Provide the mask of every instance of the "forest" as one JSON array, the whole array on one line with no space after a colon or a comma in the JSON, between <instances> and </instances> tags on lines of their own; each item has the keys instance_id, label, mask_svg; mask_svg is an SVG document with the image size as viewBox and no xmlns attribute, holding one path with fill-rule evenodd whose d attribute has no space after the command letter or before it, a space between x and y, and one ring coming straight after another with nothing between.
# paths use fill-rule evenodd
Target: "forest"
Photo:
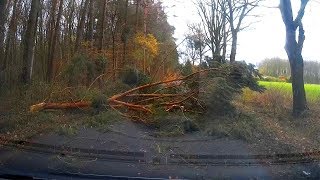
<instances>
[{"instance_id":1,"label":"forest","mask_svg":"<svg viewBox=\"0 0 320 180\"><path fill-rule=\"evenodd\" d=\"M288 60L277 58L272 58L270 59L266 59L259 64L259 72L267 76L276 77L276 78L283 77L290 79L291 74L290 65L288 61ZM319 71L320 67L320 63L317 61L305 61L304 68L304 77L305 83L312 84L320 84L320 73Z\"/></svg>"},{"instance_id":2,"label":"forest","mask_svg":"<svg viewBox=\"0 0 320 180\"><path fill-rule=\"evenodd\" d=\"M168 24L161 2L154 3L127 1L115 1L73 0L69 1L59 0L48 1L44 0L39 1L26 1L22 0L6 1L1 2L1 65L1 83L8 87L12 87L20 83L27 84L36 81L54 82L63 79L72 83L72 78L76 79L78 84L85 85L92 82L95 77L104 73L113 74L115 79L126 67L132 67L157 79L174 70L178 63L178 57L173 37L174 27ZM78 68L75 63L79 64Z\"/></svg>"},{"instance_id":3,"label":"forest","mask_svg":"<svg viewBox=\"0 0 320 180\"><path fill-rule=\"evenodd\" d=\"M309 98L309 90L305 90L304 83L319 83L319 62L305 62L301 54L305 38L302 20L308 0L302 0L296 19L290 18L294 15L290 0L282 0L279 7L287 33L286 51L288 55L288 60L265 60L257 67L237 59L238 35L247 28L254 25L245 23L248 17L255 16L252 12L263 0L199 0L194 2L198 9L199 23L188 24L188 31L183 42L179 42L174 38L175 26L168 23L168 16L162 0L0 0L0 132L1 138L26 139L47 132L76 135L81 127L109 130L113 127L124 122L144 125L141 130L152 131L152 137L177 137L197 132L203 136L226 137L244 140L260 150L271 151L311 150L319 146L319 142L314 140L318 133L307 133L309 127L313 127L312 132L316 132L319 128L319 97ZM278 85L268 87L263 84L264 76L284 77L286 82L290 83L286 91L281 91ZM178 46L185 46L183 52L178 51ZM311 140L299 144L304 139ZM304 127L306 121L308 125Z\"/></svg>"}]
</instances>

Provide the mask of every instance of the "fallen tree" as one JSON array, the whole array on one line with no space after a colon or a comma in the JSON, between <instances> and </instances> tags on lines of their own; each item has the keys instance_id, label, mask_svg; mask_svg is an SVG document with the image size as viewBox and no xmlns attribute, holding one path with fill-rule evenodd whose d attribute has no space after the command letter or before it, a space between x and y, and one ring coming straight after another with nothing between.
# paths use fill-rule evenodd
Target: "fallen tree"
<instances>
[{"instance_id":1,"label":"fallen tree","mask_svg":"<svg viewBox=\"0 0 320 180\"><path fill-rule=\"evenodd\" d=\"M90 108L92 104L92 102L81 102L63 103L48 103L42 102L44 103L35 104L37 105L32 105L30 108L30 112L38 112L47 109L81 109Z\"/></svg>"},{"instance_id":2,"label":"fallen tree","mask_svg":"<svg viewBox=\"0 0 320 180\"><path fill-rule=\"evenodd\" d=\"M259 91L263 89L257 85L257 84L248 68L240 64L234 64L230 65L226 65L216 68L209 68L197 71L187 76L175 78L157 82L146 84L112 96L105 101L106 106L115 110L124 116L139 122L148 123L147 118L156 113L159 108L167 112L173 111L177 109L186 112L201 113L199 114L205 113L210 106L206 105L206 99L211 97L203 97L202 94L208 94L208 91L211 91L218 95L217 97L224 97L218 101L226 100L227 104L233 97L233 94L240 92L242 88L247 87ZM43 102L30 107L30 112L37 112L48 109L86 109L94 106L95 102L81 101L76 102L69 102L59 103ZM216 91L209 90L216 86L222 86ZM219 78L218 82L211 79L216 79Z\"/></svg>"}]
</instances>

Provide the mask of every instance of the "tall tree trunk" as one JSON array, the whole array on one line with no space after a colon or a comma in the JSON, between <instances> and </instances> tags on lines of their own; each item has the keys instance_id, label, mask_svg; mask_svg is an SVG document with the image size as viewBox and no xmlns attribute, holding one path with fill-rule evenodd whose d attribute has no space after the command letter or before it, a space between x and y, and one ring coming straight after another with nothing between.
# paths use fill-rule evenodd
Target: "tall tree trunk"
<instances>
[{"instance_id":1,"label":"tall tree trunk","mask_svg":"<svg viewBox=\"0 0 320 180\"><path fill-rule=\"evenodd\" d=\"M299 46L296 40L296 32L293 30L289 30L288 28L287 33L286 41L287 41L285 48L290 62L291 72L292 85L293 99L293 114L294 116L298 116L302 113L307 109L307 105L306 96L304 85L304 61L300 51L299 53ZM300 30L299 37L304 36L304 31L303 34Z\"/></svg>"},{"instance_id":2,"label":"tall tree trunk","mask_svg":"<svg viewBox=\"0 0 320 180\"><path fill-rule=\"evenodd\" d=\"M20 0L15 0L13 4L12 14L10 19L8 32L7 33L5 49L4 61L4 65L3 70L4 68L6 70L5 75L5 81L9 84L7 85L11 85L12 81L11 80L11 71L9 70L10 66L10 64L14 59L15 61L16 47L16 42L17 36L16 38L17 30L17 17L18 5L20 2Z\"/></svg>"},{"instance_id":3,"label":"tall tree trunk","mask_svg":"<svg viewBox=\"0 0 320 180\"><path fill-rule=\"evenodd\" d=\"M237 45L238 33L236 32L232 32L232 43L231 47L230 60L231 63L235 62L236 58L237 49Z\"/></svg>"},{"instance_id":4,"label":"tall tree trunk","mask_svg":"<svg viewBox=\"0 0 320 180\"><path fill-rule=\"evenodd\" d=\"M129 0L126 0L125 9L125 13L124 17L125 21L124 29L122 34L123 46L123 59L121 64L125 64L126 62L126 57L127 41L129 31L128 27L127 23L128 25L127 19L128 21L128 6Z\"/></svg>"},{"instance_id":5,"label":"tall tree trunk","mask_svg":"<svg viewBox=\"0 0 320 180\"><path fill-rule=\"evenodd\" d=\"M22 83L27 84L31 82L32 71L33 69L34 54L35 36L37 28L37 24L38 14L40 6L40 0L32 0L31 9L29 14L29 18L28 22L25 36L24 41L23 63L23 65L21 79Z\"/></svg>"},{"instance_id":6,"label":"tall tree trunk","mask_svg":"<svg viewBox=\"0 0 320 180\"><path fill-rule=\"evenodd\" d=\"M53 80L55 72L54 74L54 72L56 69L54 59L55 61L56 45L57 41L59 33L60 33L60 20L62 15L63 5L63 0L60 0L58 14L55 24L54 30L52 35L51 42L48 43L51 43L51 49L49 49L48 69L48 81L50 82Z\"/></svg>"},{"instance_id":7,"label":"tall tree trunk","mask_svg":"<svg viewBox=\"0 0 320 180\"><path fill-rule=\"evenodd\" d=\"M145 2L144 6L143 7L143 20L144 34L145 39L147 35L147 23L148 7L148 2ZM144 46L143 51L143 71L145 75L146 73L146 67L147 69L146 65L147 67L146 62L146 49Z\"/></svg>"},{"instance_id":8,"label":"tall tree trunk","mask_svg":"<svg viewBox=\"0 0 320 180\"><path fill-rule=\"evenodd\" d=\"M47 41L48 45L47 52L47 70L46 79L49 83L51 81L52 73L53 72L52 67L53 62L51 62L53 41L54 37L54 29L56 21L54 20L56 19L55 15L57 6L57 0L52 0L51 2L51 6L49 18L48 24L46 29L47 33Z\"/></svg>"},{"instance_id":9,"label":"tall tree trunk","mask_svg":"<svg viewBox=\"0 0 320 180\"><path fill-rule=\"evenodd\" d=\"M4 60L3 65L3 69L6 69L9 63L10 59L12 60L12 54L13 52L12 47L13 47L16 40L17 24L17 12L18 0L16 0L13 2L13 6L11 18L9 24L9 28L7 33L5 49Z\"/></svg>"},{"instance_id":10,"label":"tall tree trunk","mask_svg":"<svg viewBox=\"0 0 320 180\"><path fill-rule=\"evenodd\" d=\"M116 46L115 48L116 44L115 45L116 41L116 38L115 40L116 36L115 31L113 31L112 34L112 60L113 64L112 62L113 70L112 68L113 74L113 80L115 80L116 76L116 67L117 69L116 64L116 57L115 50Z\"/></svg>"},{"instance_id":11,"label":"tall tree trunk","mask_svg":"<svg viewBox=\"0 0 320 180\"><path fill-rule=\"evenodd\" d=\"M225 63L226 61L227 44L227 38L226 23L226 16L223 16L223 28L222 26L223 30L223 39L222 54L222 63Z\"/></svg>"},{"instance_id":12,"label":"tall tree trunk","mask_svg":"<svg viewBox=\"0 0 320 180\"><path fill-rule=\"evenodd\" d=\"M74 18L75 4L75 0L70 0L68 5L69 9L67 24L68 23L68 51L70 57L73 53L72 53L74 48L72 39L73 34Z\"/></svg>"},{"instance_id":13,"label":"tall tree trunk","mask_svg":"<svg viewBox=\"0 0 320 180\"><path fill-rule=\"evenodd\" d=\"M5 30L6 16L5 11L7 3L7 0L1 0L0 3L0 70L1 72L4 68L4 44L5 34Z\"/></svg>"},{"instance_id":14,"label":"tall tree trunk","mask_svg":"<svg viewBox=\"0 0 320 180\"><path fill-rule=\"evenodd\" d=\"M280 9L282 16L283 21L286 27L286 43L285 48L290 62L292 83L293 99L293 116L297 117L303 114L308 108L307 106L306 95L304 87L304 62L302 55L302 51L305 38L304 30L302 22L302 19L304 15L305 8L309 0L301 0L300 9L297 16L294 21L293 16L292 8L290 0L280 0ZM296 38L296 32L299 27L299 31L298 40Z\"/></svg>"},{"instance_id":15,"label":"tall tree trunk","mask_svg":"<svg viewBox=\"0 0 320 180\"><path fill-rule=\"evenodd\" d=\"M98 23L98 49L101 51L103 49L104 39L104 32L106 11L106 0L102 0L101 2L100 0L101 6L100 13Z\"/></svg>"},{"instance_id":16,"label":"tall tree trunk","mask_svg":"<svg viewBox=\"0 0 320 180\"><path fill-rule=\"evenodd\" d=\"M142 0L136 0L136 10L135 14L136 18L135 16L136 20L135 31L136 34L138 32L139 20L139 11L140 1Z\"/></svg>"},{"instance_id":17,"label":"tall tree trunk","mask_svg":"<svg viewBox=\"0 0 320 180\"><path fill-rule=\"evenodd\" d=\"M88 8L89 2L91 0L85 0L84 6L81 8L80 19L77 29L76 39L75 48L75 52L77 51L79 47L82 40L82 37L83 35L85 22L86 14Z\"/></svg>"},{"instance_id":18,"label":"tall tree trunk","mask_svg":"<svg viewBox=\"0 0 320 180\"><path fill-rule=\"evenodd\" d=\"M47 73L47 64L46 47L45 32L44 12L44 2L45 1L41 0L40 8L38 17L39 19L38 28L39 28L37 33L39 33L37 43L37 51L41 53L38 53L38 59L40 59L36 62L39 62L39 66L35 68L35 72L37 68L38 72L41 76L42 81L43 80L47 80L46 71Z\"/></svg>"},{"instance_id":19,"label":"tall tree trunk","mask_svg":"<svg viewBox=\"0 0 320 180\"><path fill-rule=\"evenodd\" d=\"M93 10L94 4L94 0L90 0L89 6L88 17L87 33L86 40L90 41L92 44L93 39L93 35L94 23L94 17Z\"/></svg>"}]
</instances>

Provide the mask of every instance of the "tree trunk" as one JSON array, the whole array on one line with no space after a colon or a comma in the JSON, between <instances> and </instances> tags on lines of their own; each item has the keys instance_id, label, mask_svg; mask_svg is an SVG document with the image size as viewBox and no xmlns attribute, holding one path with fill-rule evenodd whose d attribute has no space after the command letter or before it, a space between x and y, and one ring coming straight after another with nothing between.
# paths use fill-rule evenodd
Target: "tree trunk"
<instances>
[{"instance_id":1,"label":"tree trunk","mask_svg":"<svg viewBox=\"0 0 320 180\"><path fill-rule=\"evenodd\" d=\"M56 68L55 63L55 59L56 45L59 33L60 33L60 20L62 15L63 5L63 0L60 0L59 6L59 10L55 25L51 40L52 41L48 43L51 43L51 49L49 49L48 69L48 81L50 82L53 80Z\"/></svg>"},{"instance_id":2,"label":"tree trunk","mask_svg":"<svg viewBox=\"0 0 320 180\"><path fill-rule=\"evenodd\" d=\"M115 53L116 43L115 45L116 41L116 36L115 32L112 32L112 63L113 61L112 65L113 69L112 68L113 74L113 80L117 79L116 78L116 67L117 69L116 64L116 57Z\"/></svg>"},{"instance_id":3,"label":"tree trunk","mask_svg":"<svg viewBox=\"0 0 320 180\"><path fill-rule=\"evenodd\" d=\"M75 52L77 51L79 47L82 40L83 32L85 23L86 13L88 8L89 2L89 0L85 0L85 3L81 10L80 20L78 24L76 38L75 48Z\"/></svg>"},{"instance_id":4,"label":"tree trunk","mask_svg":"<svg viewBox=\"0 0 320 180\"><path fill-rule=\"evenodd\" d=\"M4 80L9 86L12 85L11 74L10 67L11 67L10 63L15 60L16 54L16 50L17 50L16 46L17 32L17 23L18 5L20 1L19 0L15 0L13 3L12 12L11 18L10 19L9 26L6 39L5 46L4 63L3 70L5 70L4 76Z\"/></svg>"},{"instance_id":5,"label":"tree trunk","mask_svg":"<svg viewBox=\"0 0 320 180\"><path fill-rule=\"evenodd\" d=\"M291 72L292 79L293 99L293 114L294 116L298 116L302 114L306 109L308 109L307 105L306 96L304 85L304 79L303 75L304 71L304 67L303 62L300 64L293 64L291 65L292 73ZM295 58L299 61L303 61L302 56L299 56ZM294 61L296 60L291 60Z\"/></svg>"},{"instance_id":6,"label":"tree trunk","mask_svg":"<svg viewBox=\"0 0 320 180\"><path fill-rule=\"evenodd\" d=\"M47 29L47 41L48 45L47 52L48 50L47 59L47 70L46 79L49 83L51 80L52 71L52 67L51 56L53 43L52 43L53 41L55 21L55 17L57 2L57 0L52 0L51 3L50 17L48 22Z\"/></svg>"},{"instance_id":7,"label":"tree trunk","mask_svg":"<svg viewBox=\"0 0 320 180\"><path fill-rule=\"evenodd\" d=\"M70 0L68 5L69 9L68 17L67 21L68 25L68 47L69 55L71 56L73 53L73 42L72 38L74 33L73 34L74 22L74 16L75 12L74 14L75 8L75 0Z\"/></svg>"},{"instance_id":8,"label":"tree trunk","mask_svg":"<svg viewBox=\"0 0 320 180\"><path fill-rule=\"evenodd\" d=\"M89 7L88 17L89 21L88 19L87 29L87 33L86 40L90 41L91 44L93 40L93 36L94 22L94 17L93 10L94 0L90 0Z\"/></svg>"},{"instance_id":9,"label":"tree trunk","mask_svg":"<svg viewBox=\"0 0 320 180\"><path fill-rule=\"evenodd\" d=\"M98 43L98 49L101 51L103 49L104 39L104 29L105 23L106 7L106 0L102 0L101 2L100 0L101 6L99 18L98 25L99 29L98 30L98 38L99 36Z\"/></svg>"},{"instance_id":10,"label":"tree trunk","mask_svg":"<svg viewBox=\"0 0 320 180\"><path fill-rule=\"evenodd\" d=\"M222 50L223 48L222 52L223 50L222 57L222 63L225 63L226 61L227 44L227 38L226 23L226 16L223 16L223 28L222 26L223 30L223 45Z\"/></svg>"},{"instance_id":11,"label":"tree trunk","mask_svg":"<svg viewBox=\"0 0 320 180\"><path fill-rule=\"evenodd\" d=\"M123 59L121 65L125 64L126 62L126 56L127 44L128 32L129 34L128 30L128 26L127 23L128 25L127 19L128 21L128 6L129 0L126 0L125 9L125 15L124 20L125 18L125 23L123 33Z\"/></svg>"},{"instance_id":12,"label":"tree trunk","mask_svg":"<svg viewBox=\"0 0 320 180\"><path fill-rule=\"evenodd\" d=\"M307 106L306 95L304 85L304 61L302 56L300 52L299 54L299 49L298 44L296 40L296 32L293 30L287 30L286 47L286 52L287 52L290 63L291 71L292 87L293 97L293 115L295 116L299 116L308 108Z\"/></svg>"},{"instance_id":13,"label":"tree trunk","mask_svg":"<svg viewBox=\"0 0 320 180\"><path fill-rule=\"evenodd\" d=\"M303 25L302 23L302 19L304 15L305 8L309 0L301 0L300 9L297 16L295 20L293 18L292 6L290 0L280 0L280 10L282 15L282 19L285 25L286 29L286 42L285 49L287 53L290 62L292 83L293 101L293 116L298 117L304 113L308 108L307 106L306 95L304 87L304 64L302 54L302 50L305 38ZM298 40L296 40L296 32L299 27L299 33Z\"/></svg>"},{"instance_id":14,"label":"tree trunk","mask_svg":"<svg viewBox=\"0 0 320 180\"><path fill-rule=\"evenodd\" d=\"M139 11L140 1L142 0L136 0L136 10L135 14L136 18L135 16L136 20L136 21L135 24L136 22L135 29L135 33L139 32L138 31L139 21Z\"/></svg>"},{"instance_id":15,"label":"tree trunk","mask_svg":"<svg viewBox=\"0 0 320 180\"><path fill-rule=\"evenodd\" d=\"M30 83L32 74L33 64L33 59L35 40L35 36L37 28L37 24L38 14L40 6L40 0L32 0L31 9L29 14L29 18L28 22L25 36L24 41L23 63L23 66L21 78L22 83L26 84Z\"/></svg>"},{"instance_id":16,"label":"tree trunk","mask_svg":"<svg viewBox=\"0 0 320 180\"><path fill-rule=\"evenodd\" d=\"M237 32L232 32L232 43L231 48L230 59L230 63L231 63L235 62L236 58L237 48L237 37L238 39L237 35L238 36Z\"/></svg>"},{"instance_id":17,"label":"tree trunk","mask_svg":"<svg viewBox=\"0 0 320 180\"><path fill-rule=\"evenodd\" d=\"M0 3L0 71L4 69L3 66L4 68L4 46L5 32L5 28L6 16L5 12L7 1L8 0L1 0Z\"/></svg>"}]
</instances>

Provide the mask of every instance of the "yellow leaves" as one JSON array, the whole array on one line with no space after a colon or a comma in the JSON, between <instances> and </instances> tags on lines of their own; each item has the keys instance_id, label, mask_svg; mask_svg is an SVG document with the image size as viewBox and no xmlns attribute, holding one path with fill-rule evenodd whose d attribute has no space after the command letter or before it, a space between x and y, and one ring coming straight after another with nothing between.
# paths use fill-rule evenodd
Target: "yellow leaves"
<instances>
[{"instance_id":1,"label":"yellow leaves","mask_svg":"<svg viewBox=\"0 0 320 180\"><path fill-rule=\"evenodd\" d=\"M156 38L151 34L147 34L146 36L142 33L137 33L134 40L135 43L142 48L145 48L148 53L149 53L152 58L156 57L159 53L159 44Z\"/></svg>"}]
</instances>

